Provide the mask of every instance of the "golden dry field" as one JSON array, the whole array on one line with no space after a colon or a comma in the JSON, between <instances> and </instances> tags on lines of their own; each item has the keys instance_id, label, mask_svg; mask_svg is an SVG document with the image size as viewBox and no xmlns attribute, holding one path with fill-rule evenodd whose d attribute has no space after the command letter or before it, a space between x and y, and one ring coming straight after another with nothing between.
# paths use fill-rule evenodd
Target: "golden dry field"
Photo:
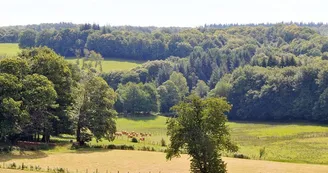
<instances>
[{"instance_id":1,"label":"golden dry field","mask_svg":"<svg viewBox=\"0 0 328 173\"><path fill-rule=\"evenodd\" d=\"M106 171L114 173L118 172L123 173L135 173L133 172L148 173L150 172L155 173L189 173L189 158L187 155L183 155L179 158L172 159L171 161L165 161L165 153L138 151L104 150L95 152L87 151L89 152L67 153L47 154L38 152L17 156L12 155L0 158L0 161L9 164L14 162L18 165L23 163L27 165L38 165L43 168L48 168L46 167L54 168L58 167L66 169L74 173L78 171L80 173L85 173L87 169L89 173L95 172L97 168L99 173L106 173ZM231 173L308 173L312 172L317 173L327 173L328 169L328 166L323 165L303 164L287 163L267 161L257 160L249 160L230 158L223 158L227 162L228 172ZM0 169L0 173L22 173L27 171L17 171L4 169Z\"/></svg>"}]
</instances>

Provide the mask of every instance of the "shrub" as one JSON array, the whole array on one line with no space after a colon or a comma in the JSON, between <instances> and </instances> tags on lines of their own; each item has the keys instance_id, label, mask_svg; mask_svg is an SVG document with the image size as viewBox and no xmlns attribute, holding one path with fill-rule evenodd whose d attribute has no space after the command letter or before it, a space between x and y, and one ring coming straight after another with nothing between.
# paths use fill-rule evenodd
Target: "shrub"
<instances>
[{"instance_id":1,"label":"shrub","mask_svg":"<svg viewBox=\"0 0 328 173\"><path fill-rule=\"evenodd\" d=\"M163 137L161 140L161 146L165 147L166 146L166 142Z\"/></svg>"},{"instance_id":2,"label":"shrub","mask_svg":"<svg viewBox=\"0 0 328 173\"><path fill-rule=\"evenodd\" d=\"M239 153L235 153L234 156L234 158L246 159L250 159L251 158L246 155Z\"/></svg>"},{"instance_id":3,"label":"shrub","mask_svg":"<svg viewBox=\"0 0 328 173\"><path fill-rule=\"evenodd\" d=\"M10 153L8 152L12 151L12 148L8 146L4 146L6 147L0 148L0 154L1 152L6 153Z\"/></svg>"},{"instance_id":4,"label":"shrub","mask_svg":"<svg viewBox=\"0 0 328 173\"><path fill-rule=\"evenodd\" d=\"M112 149L127 150L134 150L135 149L134 146L122 145L117 145L111 144L106 147L108 149Z\"/></svg>"},{"instance_id":5,"label":"shrub","mask_svg":"<svg viewBox=\"0 0 328 173\"><path fill-rule=\"evenodd\" d=\"M138 143L138 141L134 136L131 141L131 142Z\"/></svg>"},{"instance_id":6,"label":"shrub","mask_svg":"<svg viewBox=\"0 0 328 173\"><path fill-rule=\"evenodd\" d=\"M265 152L266 148L264 147L262 148L260 148L259 153L259 158L261 159L265 154Z\"/></svg>"},{"instance_id":7,"label":"shrub","mask_svg":"<svg viewBox=\"0 0 328 173\"><path fill-rule=\"evenodd\" d=\"M73 143L71 147L71 150L83 148L90 148L90 145L86 144L82 145L82 146L78 144L80 143L77 142L75 143Z\"/></svg>"},{"instance_id":8,"label":"shrub","mask_svg":"<svg viewBox=\"0 0 328 173\"><path fill-rule=\"evenodd\" d=\"M16 163L11 163L13 164L9 164L9 169L16 169L17 165L16 167Z\"/></svg>"},{"instance_id":9,"label":"shrub","mask_svg":"<svg viewBox=\"0 0 328 173\"><path fill-rule=\"evenodd\" d=\"M58 168L54 171L56 171L56 173L65 173L65 170L62 168Z\"/></svg>"},{"instance_id":10,"label":"shrub","mask_svg":"<svg viewBox=\"0 0 328 173\"><path fill-rule=\"evenodd\" d=\"M112 144L109 144L107 147L107 149L116 149L116 146Z\"/></svg>"},{"instance_id":11,"label":"shrub","mask_svg":"<svg viewBox=\"0 0 328 173\"><path fill-rule=\"evenodd\" d=\"M93 145L90 147L100 149L105 147L102 145Z\"/></svg>"},{"instance_id":12,"label":"shrub","mask_svg":"<svg viewBox=\"0 0 328 173\"><path fill-rule=\"evenodd\" d=\"M328 60L328 52L324 52L322 55L322 59L324 60Z\"/></svg>"},{"instance_id":13,"label":"shrub","mask_svg":"<svg viewBox=\"0 0 328 173\"><path fill-rule=\"evenodd\" d=\"M23 163L22 162L21 169L23 170L29 168Z\"/></svg>"}]
</instances>

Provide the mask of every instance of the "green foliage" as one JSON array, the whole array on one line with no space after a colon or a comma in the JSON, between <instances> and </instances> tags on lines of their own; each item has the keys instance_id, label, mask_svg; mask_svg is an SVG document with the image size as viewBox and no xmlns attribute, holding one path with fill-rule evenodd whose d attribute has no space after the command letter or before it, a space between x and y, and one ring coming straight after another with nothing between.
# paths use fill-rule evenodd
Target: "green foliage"
<instances>
[{"instance_id":1,"label":"green foliage","mask_svg":"<svg viewBox=\"0 0 328 173\"><path fill-rule=\"evenodd\" d=\"M205 173L212 172L226 172L226 168L224 163L221 158L221 153L223 150L236 151L237 147L230 142L230 135L226 125L225 124L227 120L225 114L232 108L224 99L211 98L203 100L195 96L191 96L184 102L174 107L174 110L177 111L178 117L169 119L167 126L168 132L167 134L170 136L170 144L167 153L167 159L170 159L174 157L178 157L184 148L192 158L191 161L191 172L201 172Z\"/></svg>"},{"instance_id":2,"label":"green foliage","mask_svg":"<svg viewBox=\"0 0 328 173\"><path fill-rule=\"evenodd\" d=\"M249 159L251 158L246 155L238 153L236 153L232 156L235 158L244 159Z\"/></svg>"},{"instance_id":3,"label":"green foliage","mask_svg":"<svg viewBox=\"0 0 328 173\"><path fill-rule=\"evenodd\" d=\"M209 96L212 97L224 97L228 98L230 92L232 88L232 85L228 82L230 81L227 81L228 76L225 76L227 77L223 78L216 84L214 89L209 92Z\"/></svg>"},{"instance_id":4,"label":"green foliage","mask_svg":"<svg viewBox=\"0 0 328 173\"><path fill-rule=\"evenodd\" d=\"M139 143L138 142L137 138L133 137L131 140L131 142L135 143Z\"/></svg>"},{"instance_id":5,"label":"green foliage","mask_svg":"<svg viewBox=\"0 0 328 173\"><path fill-rule=\"evenodd\" d=\"M165 82L160 86L158 88L158 93L160 96L160 111L165 113L170 112L171 107L172 107L179 102L180 98L179 92L177 87L176 86L172 81L169 80Z\"/></svg>"},{"instance_id":6,"label":"green foliage","mask_svg":"<svg viewBox=\"0 0 328 173\"><path fill-rule=\"evenodd\" d=\"M262 156L263 158L266 152L266 148L264 147L262 148L260 148L259 153L259 157L261 160Z\"/></svg>"},{"instance_id":7,"label":"green foliage","mask_svg":"<svg viewBox=\"0 0 328 173\"><path fill-rule=\"evenodd\" d=\"M235 70L230 78L230 82L231 88L228 93L228 101L234 105L228 118L235 119L260 120L270 121L268 120L303 120L323 122L327 121L326 106L326 84L324 84L326 79L327 63L318 58L311 61L307 61L307 65L297 67L279 68L271 69L259 67L252 67L248 66ZM226 81L221 81L218 85L225 82ZM216 89L210 92L214 93Z\"/></svg>"},{"instance_id":8,"label":"green foliage","mask_svg":"<svg viewBox=\"0 0 328 173\"><path fill-rule=\"evenodd\" d=\"M166 142L164 138L162 138L161 141L161 146L166 147L167 146Z\"/></svg>"},{"instance_id":9,"label":"green foliage","mask_svg":"<svg viewBox=\"0 0 328 173\"><path fill-rule=\"evenodd\" d=\"M170 76L170 79L169 80L173 82L175 85L177 87L180 99L180 100L184 98L189 92L189 89L188 88L186 79L183 75L183 74L177 72L173 72Z\"/></svg>"},{"instance_id":10,"label":"green foliage","mask_svg":"<svg viewBox=\"0 0 328 173\"><path fill-rule=\"evenodd\" d=\"M24 78L22 77L29 73L29 67L27 62L25 59L17 58L6 58L0 61L0 73L6 73L14 75L20 79Z\"/></svg>"},{"instance_id":11,"label":"green foliage","mask_svg":"<svg viewBox=\"0 0 328 173\"><path fill-rule=\"evenodd\" d=\"M55 133L58 134L61 132L72 133L72 123L69 114L71 107L73 103L73 91L72 93L73 86L77 81L73 81L72 74L69 64L64 60L64 58L58 55L52 50L46 47L42 47L40 48L34 48L22 51L19 55L22 59L26 59L30 65L30 73L34 74L34 73L38 74L43 75L49 79L53 84L56 91L58 97L56 101L57 107L53 109L53 113L55 117L53 127L55 129Z\"/></svg>"},{"instance_id":12,"label":"green foliage","mask_svg":"<svg viewBox=\"0 0 328 173\"><path fill-rule=\"evenodd\" d=\"M37 33L33 30L27 30L20 33L19 38L19 47L22 48L30 48L35 46L36 39Z\"/></svg>"},{"instance_id":13,"label":"green foliage","mask_svg":"<svg viewBox=\"0 0 328 173\"><path fill-rule=\"evenodd\" d=\"M113 108L116 99L116 95L115 93L102 78L95 76L92 74L88 73L80 83L80 90L77 90L77 96L76 101L77 103L75 108L76 112L77 126L77 140L81 145L90 140L89 136L87 141L83 138L83 134L88 133L92 134L98 141L104 138L110 141L114 139L114 134L116 130L116 122L112 119L116 116L116 112Z\"/></svg>"},{"instance_id":14,"label":"green foliage","mask_svg":"<svg viewBox=\"0 0 328 173\"><path fill-rule=\"evenodd\" d=\"M158 101L159 103L157 91L154 85L150 84L145 84L139 83L139 84L128 82L130 83L128 83L124 85L120 85L116 91L119 96L118 103L119 101L122 107L122 111L129 113L135 114L136 113L145 113L147 114L151 112L157 112L158 110Z\"/></svg>"},{"instance_id":15,"label":"green foliage","mask_svg":"<svg viewBox=\"0 0 328 173\"><path fill-rule=\"evenodd\" d=\"M194 94L202 98L207 96L208 93L210 89L209 88L205 82L201 80L200 79L197 83L196 88L194 90Z\"/></svg>"}]
</instances>

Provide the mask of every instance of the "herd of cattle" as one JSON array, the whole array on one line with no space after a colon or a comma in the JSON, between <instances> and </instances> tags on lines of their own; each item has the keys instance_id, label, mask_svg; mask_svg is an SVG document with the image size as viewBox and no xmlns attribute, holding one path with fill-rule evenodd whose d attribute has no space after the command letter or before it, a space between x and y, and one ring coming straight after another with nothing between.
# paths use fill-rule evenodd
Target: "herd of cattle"
<instances>
[{"instance_id":1,"label":"herd of cattle","mask_svg":"<svg viewBox=\"0 0 328 173\"><path fill-rule=\"evenodd\" d=\"M119 137L117 136L127 136L129 138L138 138L140 136L139 140L141 141L145 141L145 137L149 137L147 136L151 137L152 136L151 133L139 133L132 131L133 132L122 131L121 132L117 132L116 131L115 136Z\"/></svg>"}]
</instances>

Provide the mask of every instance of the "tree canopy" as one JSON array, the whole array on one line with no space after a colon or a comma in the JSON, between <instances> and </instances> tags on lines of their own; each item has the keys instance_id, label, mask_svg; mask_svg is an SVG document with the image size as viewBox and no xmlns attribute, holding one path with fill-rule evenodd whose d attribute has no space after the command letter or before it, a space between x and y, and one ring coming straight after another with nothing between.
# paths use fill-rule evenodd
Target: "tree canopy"
<instances>
[{"instance_id":1,"label":"tree canopy","mask_svg":"<svg viewBox=\"0 0 328 173\"><path fill-rule=\"evenodd\" d=\"M223 150L236 151L237 147L231 143L230 138L229 131L225 123L226 123L227 119L225 114L230 111L231 107L223 98L210 98L203 100L199 97L195 96L190 96L186 101L179 104L172 109L177 112L177 117L169 119L167 126L168 131L167 133L171 142L168 148L166 159L170 159L174 157L178 157L180 153L184 150L191 156L191 172L214 173L226 172L226 168L224 163L221 158L221 154Z\"/></svg>"}]
</instances>

